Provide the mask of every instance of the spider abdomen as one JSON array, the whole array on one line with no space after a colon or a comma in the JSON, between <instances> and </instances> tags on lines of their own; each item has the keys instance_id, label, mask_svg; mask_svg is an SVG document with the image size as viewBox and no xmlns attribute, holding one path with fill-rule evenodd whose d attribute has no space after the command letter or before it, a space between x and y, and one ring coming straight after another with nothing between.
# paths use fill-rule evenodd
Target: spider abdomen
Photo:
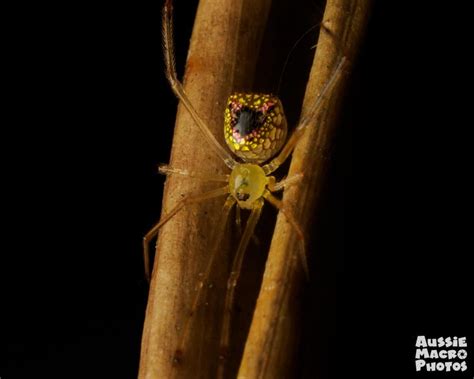
<instances>
[{"instance_id":1,"label":"spider abdomen","mask_svg":"<svg viewBox=\"0 0 474 379\"><path fill-rule=\"evenodd\" d=\"M287 131L287 123L281 102L276 96L268 94L236 93L229 97L225 114L224 131L226 143L232 152L247 162L257 163L261 163L272 157L280 150L286 139Z\"/></svg>"}]
</instances>

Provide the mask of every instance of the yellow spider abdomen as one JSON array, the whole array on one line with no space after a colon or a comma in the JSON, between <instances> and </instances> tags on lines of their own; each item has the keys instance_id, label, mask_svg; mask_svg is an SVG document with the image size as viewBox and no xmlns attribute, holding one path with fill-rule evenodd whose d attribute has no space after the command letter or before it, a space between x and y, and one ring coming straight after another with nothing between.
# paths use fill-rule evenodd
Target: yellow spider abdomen
<instances>
[{"instance_id":1,"label":"yellow spider abdomen","mask_svg":"<svg viewBox=\"0 0 474 379\"><path fill-rule=\"evenodd\" d=\"M255 201L262 197L268 182L268 178L261 167L255 164L247 163L239 164L235 166L230 175L229 182L229 190L233 197L237 200L239 207L246 209L252 209Z\"/></svg>"},{"instance_id":2,"label":"yellow spider abdomen","mask_svg":"<svg viewBox=\"0 0 474 379\"><path fill-rule=\"evenodd\" d=\"M278 97L268 94L255 94L235 93L229 97L224 117L224 134L226 142L231 151L246 162L257 163L261 163L273 157L281 148L286 140L287 130L287 122L283 111L283 107Z\"/></svg>"}]
</instances>

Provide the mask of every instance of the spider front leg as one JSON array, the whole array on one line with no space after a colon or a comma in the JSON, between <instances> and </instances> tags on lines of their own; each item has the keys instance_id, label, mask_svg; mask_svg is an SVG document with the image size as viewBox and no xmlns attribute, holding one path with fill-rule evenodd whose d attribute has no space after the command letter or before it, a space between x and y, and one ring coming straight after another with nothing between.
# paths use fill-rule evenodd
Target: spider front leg
<instances>
[{"instance_id":1,"label":"spider front leg","mask_svg":"<svg viewBox=\"0 0 474 379\"><path fill-rule=\"evenodd\" d=\"M200 201L217 197L229 194L229 189L228 185L223 187L206 192L198 194L185 195L185 197L178 202L168 213L161 218L159 222L152 227L146 234L143 239L143 245L144 263L145 275L148 281L150 280L149 244L151 240L157 235L160 228L164 225L177 213L186 205L188 204L200 202Z\"/></svg>"},{"instance_id":2,"label":"spider front leg","mask_svg":"<svg viewBox=\"0 0 474 379\"><path fill-rule=\"evenodd\" d=\"M287 142L278 155L262 167L266 175L270 174L283 164L292 152L298 142L303 135L308 126L313 126L316 124L318 111L322 103L327 97L326 95L329 94L341 76L344 68L347 63L346 57L342 57L334 69L330 79L323 88L314 104L309 110L307 114L302 117L299 124Z\"/></svg>"},{"instance_id":3,"label":"spider front leg","mask_svg":"<svg viewBox=\"0 0 474 379\"><path fill-rule=\"evenodd\" d=\"M182 84L178 79L177 75L175 58L173 37L172 4L172 0L166 0L163 10L163 28L162 32L163 36L163 46L166 70L166 76L174 93L188 111L209 144L221 158L230 169L234 168L237 163L228 152L221 146L198 113L192 104L185 92Z\"/></svg>"}]
</instances>

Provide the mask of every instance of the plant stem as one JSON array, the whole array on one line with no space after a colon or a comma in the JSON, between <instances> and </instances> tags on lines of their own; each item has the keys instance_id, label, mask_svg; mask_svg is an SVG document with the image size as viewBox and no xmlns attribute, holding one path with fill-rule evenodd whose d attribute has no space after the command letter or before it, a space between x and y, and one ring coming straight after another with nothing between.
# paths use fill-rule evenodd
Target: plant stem
<instances>
[{"instance_id":1,"label":"plant stem","mask_svg":"<svg viewBox=\"0 0 474 379\"><path fill-rule=\"evenodd\" d=\"M299 244L294 232L284 215L280 212L274 232L261 288L238 375L239 378L266 378L289 377L294 373L298 342L299 331L297 295L304 279L301 269L293 269L298 266L297 251ZM334 89L330 99L319 111L318 124L307 130L294 151L288 176L303 172L305 177L303 184L293 186L284 192L284 202L292 205L300 224L306 226L311 217L319 217L315 212L328 166L328 155L336 129L340 101L348 76L344 74ZM303 106L302 115L313 104L319 92L328 80L341 54L347 57L350 63L354 61L368 19L370 0L328 0L315 56L306 90ZM310 254L319 254L316 250Z\"/></svg>"},{"instance_id":2,"label":"plant stem","mask_svg":"<svg viewBox=\"0 0 474 379\"><path fill-rule=\"evenodd\" d=\"M199 278L207 263L216 221L219 217L224 199L220 198L187 207L174 216L161 230L157 246L143 333L139 378L212 378L217 368L219 354L218 337L227 280L228 256L225 244L219 248L223 253L218 257L212 279L215 284L206 297L205 310L194 315L192 331L186 341L184 361L179 367L173 367L172 362L182 326L188 314ZM251 88L259 49L271 0L201 0L198 8L188 55L184 81L185 90L194 106L216 137L223 134L223 112L227 98L234 88ZM202 135L185 109L180 105L178 109L170 163L172 167L209 174L220 173L229 174L228 169L203 140ZM163 202L163 213L172 208L185 194L202 192L215 188L216 184L180 177L175 175L166 180ZM164 129L170 125L158 125Z\"/></svg>"}]
</instances>

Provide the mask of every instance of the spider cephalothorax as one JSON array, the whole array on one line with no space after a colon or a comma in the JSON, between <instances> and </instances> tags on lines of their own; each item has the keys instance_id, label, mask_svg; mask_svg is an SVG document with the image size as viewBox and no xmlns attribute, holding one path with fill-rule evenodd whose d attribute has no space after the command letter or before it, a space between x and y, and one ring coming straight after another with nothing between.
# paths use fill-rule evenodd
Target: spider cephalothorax
<instances>
[{"instance_id":1,"label":"spider cephalothorax","mask_svg":"<svg viewBox=\"0 0 474 379\"><path fill-rule=\"evenodd\" d=\"M229 189L231 194L236 200L240 208L247 209L252 209L254 202L263 196L268 182L268 178L260 166L253 164L239 164L233 169L229 179Z\"/></svg>"},{"instance_id":2,"label":"spider cephalothorax","mask_svg":"<svg viewBox=\"0 0 474 379\"><path fill-rule=\"evenodd\" d=\"M277 153L285 142L287 133L287 123L281 102L276 96L268 94L240 93L235 93L229 97L225 113L224 133L226 142L232 152L242 159L247 162L258 163L264 162Z\"/></svg>"}]
</instances>

